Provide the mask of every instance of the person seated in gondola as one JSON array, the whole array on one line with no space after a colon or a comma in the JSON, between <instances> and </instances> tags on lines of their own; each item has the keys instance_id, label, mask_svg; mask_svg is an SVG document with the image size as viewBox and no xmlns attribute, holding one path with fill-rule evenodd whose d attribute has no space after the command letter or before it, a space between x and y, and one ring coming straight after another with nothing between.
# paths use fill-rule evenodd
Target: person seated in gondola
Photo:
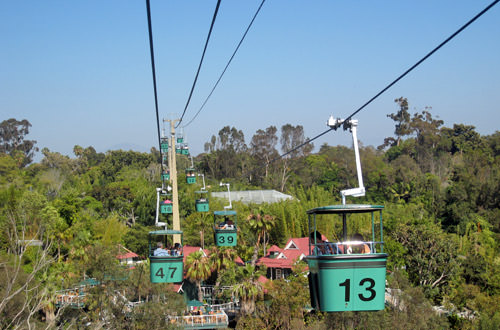
<instances>
[{"instance_id":1,"label":"person seated in gondola","mask_svg":"<svg viewBox=\"0 0 500 330\"><path fill-rule=\"evenodd\" d=\"M370 246L369 248L368 244L364 243L364 237L359 233L355 233L357 234L354 234L351 241L353 244L348 245L347 252L349 254L353 253L356 254L360 254L371 253Z\"/></svg>"},{"instance_id":2,"label":"person seated in gondola","mask_svg":"<svg viewBox=\"0 0 500 330\"><path fill-rule=\"evenodd\" d=\"M172 246L171 255L174 256L180 256L181 252L180 253L181 249L181 244L179 243L175 243L173 247Z\"/></svg>"},{"instance_id":3,"label":"person seated in gondola","mask_svg":"<svg viewBox=\"0 0 500 330\"><path fill-rule=\"evenodd\" d=\"M340 250L338 246L338 245L332 243L327 240L328 239L323 240L323 235L318 231L313 231L315 232L311 232L310 237L311 242L314 244L314 240L316 237L316 243L313 252L314 255L326 255L343 253L341 248Z\"/></svg>"},{"instance_id":4,"label":"person seated in gondola","mask_svg":"<svg viewBox=\"0 0 500 330\"><path fill-rule=\"evenodd\" d=\"M157 248L154 250L153 255L156 256L170 256L170 255L169 251L163 248L164 247L162 242L158 242L157 244Z\"/></svg>"},{"instance_id":5,"label":"person seated in gondola","mask_svg":"<svg viewBox=\"0 0 500 330\"><path fill-rule=\"evenodd\" d=\"M228 218L225 218L225 221L220 223L219 227L221 228L219 229L234 229L234 224L232 220Z\"/></svg>"}]
</instances>

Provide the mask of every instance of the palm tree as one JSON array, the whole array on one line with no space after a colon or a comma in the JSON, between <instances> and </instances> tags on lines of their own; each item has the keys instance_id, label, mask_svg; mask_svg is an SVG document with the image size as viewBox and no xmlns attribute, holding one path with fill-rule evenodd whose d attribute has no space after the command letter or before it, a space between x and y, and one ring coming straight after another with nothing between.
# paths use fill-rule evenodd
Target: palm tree
<instances>
[{"instance_id":1,"label":"palm tree","mask_svg":"<svg viewBox=\"0 0 500 330\"><path fill-rule=\"evenodd\" d=\"M212 247L210 251L210 256L209 258L212 272L216 271L217 276L216 278L214 294L216 295L220 285L220 274L225 270L229 268L236 258L236 254L234 250L228 247Z\"/></svg>"},{"instance_id":2,"label":"palm tree","mask_svg":"<svg viewBox=\"0 0 500 330\"><path fill-rule=\"evenodd\" d=\"M256 270L255 266L246 263L245 267L238 267L239 272L238 277L239 281L240 282L233 287L233 294L240 298L241 307L241 311L243 315L245 315L253 313L255 309L255 300L263 295L263 289L262 285L258 280L261 275L261 272Z\"/></svg>"},{"instance_id":3,"label":"palm tree","mask_svg":"<svg viewBox=\"0 0 500 330\"><path fill-rule=\"evenodd\" d=\"M263 237L264 239L264 255L265 251L266 241L265 236L268 231L270 231L273 226L275 221L275 217L264 213L264 209L260 208L256 211L255 210L246 218L249 222L250 227L253 231L257 232L257 239L256 244L254 248L254 253L252 257L251 262L252 266L255 266L256 261L258 257L258 251L260 246L260 242Z\"/></svg>"},{"instance_id":4,"label":"palm tree","mask_svg":"<svg viewBox=\"0 0 500 330\"><path fill-rule=\"evenodd\" d=\"M186 259L186 266L187 270L186 274L186 278L192 282L196 283L198 290L198 299L200 302L203 300L203 296L201 286L202 281L206 280L210 277L211 273L210 266L207 258L202 251L198 251L189 255Z\"/></svg>"}]
</instances>

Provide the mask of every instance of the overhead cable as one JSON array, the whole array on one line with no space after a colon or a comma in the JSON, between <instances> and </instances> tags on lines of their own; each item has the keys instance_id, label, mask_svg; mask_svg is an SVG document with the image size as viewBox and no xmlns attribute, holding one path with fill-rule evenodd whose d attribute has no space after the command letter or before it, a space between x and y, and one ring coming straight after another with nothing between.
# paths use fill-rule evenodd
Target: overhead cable
<instances>
[{"instance_id":1,"label":"overhead cable","mask_svg":"<svg viewBox=\"0 0 500 330\"><path fill-rule=\"evenodd\" d=\"M244 40L255 19L259 13L265 1L266 0L262 0L262 1L246 30L237 46L229 60L221 74L213 87L211 91L203 103L200 108L190 121L185 125L182 127L186 127L194 121L198 115L202 110L211 96L221 80L226 71L228 67L231 63L236 54Z\"/></svg>"},{"instance_id":2,"label":"overhead cable","mask_svg":"<svg viewBox=\"0 0 500 330\"><path fill-rule=\"evenodd\" d=\"M160 159L163 159L162 153L161 142L160 124L159 113L157 89L156 76L155 69L154 50L153 43L152 28L151 19L150 0L146 0L147 13L148 25L149 38L150 52L152 72L153 82L154 93L154 97L156 116L157 127L158 143L160 154ZM161 162L161 169L163 174L163 162Z\"/></svg>"},{"instance_id":3,"label":"overhead cable","mask_svg":"<svg viewBox=\"0 0 500 330\"><path fill-rule=\"evenodd\" d=\"M208 35L205 44L203 52L198 68L192 87L187 101L180 119L176 126L176 128L180 125L182 121L190 102L198 77L203 61L210 38L212 31L217 15L221 0L218 0L212 20Z\"/></svg>"},{"instance_id":4,"label":"overhead cable","mask_svg":"<svg viewBox=\"0 0 500 330\"><path fill-rule=\"evenodd\" d=\"M431 56L442 47L450 41L476 20L480 17L500 1L500 0L495 0L489 5L460 28L454 33L440 44L421 59L392 82L383 89L377 94L355 111L349 116L345 119L344 123L347 123L352 117L358 113L369 104L390 88L414 69Z\"/></svg>"},{"instance_id":5,"label":"overhead cable","mask_svg":"<svg viewBox=\"0 0 500 330\"><path fill-rule=\"evenodd\" d=\"M454 38L466 28L489 10L500 1L500 0L495 0L489 5L465 24L449 37L426 55L392 82L359 108L346 118L343 122L344 124L348 122L355 115L365 108L368 105L385 92L390 88L414 69L421 64L426 60L438 50ZM313 138L306 141L298 146L278 157L272 160L269 164L274 162L287 155L301 148L307 144L313 141L327 133L336 128L330 128L325 131L319 134ZM337 127L338 128L343 123L339 123Z\"/></svg>"}]
</instances>

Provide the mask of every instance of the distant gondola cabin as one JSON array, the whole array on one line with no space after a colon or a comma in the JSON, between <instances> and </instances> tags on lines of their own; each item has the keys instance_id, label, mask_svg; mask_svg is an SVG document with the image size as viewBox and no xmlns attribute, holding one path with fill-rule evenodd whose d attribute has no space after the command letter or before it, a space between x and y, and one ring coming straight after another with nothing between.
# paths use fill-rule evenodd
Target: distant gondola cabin
<instances>
[{"instance_id":1,"label":"distant gondola cabin","mask_svg":"<svg viewBox=\"0 0 500 330\"><path fill-rule=\"evenodd\" d=\"M167 199L168 200L163 201L160 206L160 213L165 214L169 214L173 213L173 206L172 201Z\"/></svg>"},{"instance_id":2,"label":"distant gondola cabin","mask_svg":"<svg viewBox=\"0 0 500 330\"><path fill-rule=\"evenodd\" d=\"M161 152L164 153L168 152L168 145L169 147L168 140L166 139L162 139L161 142Z\"/></svg>"},{"instance_id":3,"label":"distant gondola cabin","mask_svg":"<svg viewBox=\"0 0 500 330\"><path fill-rule=\"evenodd\" d=\"M220 247L224 246L228 246L232 247L237 246L237 215L236 211L228 210L222 211L214 211L214 238L216 245Z\"/></svg>"},{"instance_id":4,"label":"distant gondola cabin","mask_svg":"<svg viewBox=\"0 0 500 330\"><path fill-rule=\"evenodd\" d=\"M195 192L198 194L200 194L200 198L196 199L195 203L195 207L197 212L208 212L209 210L209 201L206 195L207 195L208 192L203 190Z\"/></svg>"},{"instance_id":5,"label":"distant gondola cabin","mask_svg":"<svg viewBox=\"0 0 500 330\"><path fill-rule=\"evenodd\" d=\"M195 184L196 182L196 178L195 169L193 168L188 168L185 170L186 176L186 183L189 184Z\"/></svg>"}]
</instances>

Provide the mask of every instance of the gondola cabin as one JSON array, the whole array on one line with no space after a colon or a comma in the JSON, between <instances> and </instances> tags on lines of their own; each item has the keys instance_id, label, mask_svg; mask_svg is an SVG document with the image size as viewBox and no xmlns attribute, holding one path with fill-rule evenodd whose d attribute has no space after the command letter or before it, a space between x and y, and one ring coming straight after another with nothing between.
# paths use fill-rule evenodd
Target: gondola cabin
<instances>
[{"instance_id":1,"label":"gondola cabin","mask_svg":"<svg viewBox=\"0 0 500 330\"><path fill-rule=\"evenodd\" d=\"M311 306L316 309L323 312L364 311L384 310L386 265L387 255L383 250L383 236L382 213L383 206L373 205L350 204L345 205L335 205L315 208L307 211L308 215L310 236L309 241L309 254L306 258L309 268L309 279ZM342 225L342 240L335 243L323 241L324 237L317 230L318 222L339 220ZM359 227L359 218L365 219L366 223L371 218L371 236L364 238L359 234L348 233L348 228ZM320 228L329 228L323 224ZM365 217L357 215L363 213Z\"/></svg>"},{"instance_id":2,"label":"gondola cabin","mask_svg":"<svg viewBox=\"0 0 500 330\"><path fill-rule=\"evenodd\" d=\"M196 182L196 178L195 169L193 168L188 168L185 170L186 176L186 183L189 184L195 184Z\"/></svg>"},{"instance_id":3,"label":"gondola cabin","mask_svg":"<svg viewBox=\"0 0 500 330\"><path fill-rule=\"evenodd\" d=\"M184 142L184 138L182 137L177 137L176 139L176 143L179 144L185 143Z\"/></svg>"},{"instance_id":4,"label":"gondola cabin","mask_svg":"<svg viewBox=\"0 0 500 330\"><path fill-rule=\"evenodd\" d=\"M188 146L184 146L182 147L181 148L181 154L185 155L189 155L189 148Z\"/></svg>"},{"instance_id":5,"label":"gondola cabin","mask_svg":"<svg viewBox=\"0 0 500 330\"><path fill-rule=\"evenodd\" d=\"M180 146L176 146L176 152L177 154L181 154L182 152L182 148Z\"/></svg>"},{"instance_id":6,"label":"gondola cabin","mask_svg":"<svg viewBox=\"0 0 500 330\"><path fill-rule=\"evenodd\" d=\"M166 181L170 180L170 172L168 169L167 171L163 172L161 176L162 181Z\"/></svg>"},{"instance_id":7,"label":"gondola cabin","mask_svg":"<svg viewBox=\"0 0 500 330\"><path fill-rule=\"evenodd\" d=\"M162 138L161 141L161 152L164 153L168 152L168 148L169 144L168 145L168 140L164 138Z\"/></svg>"},{"instance_id":8,"label":"gondola cabin","mask_svg":"<svg viewBox=\"0 0 500 330\"><path fill-rule=\"evenodd\" d=\"M149 232L149 249L150 271L150 279L151 283L178 283L183 281L183 258L182 231L170 230L159 230L155 231ZM174 235L181 235L181 243L173 243L174 239L173 240Z\"/></svg>"},{"instance_id":9,"label":"gondola cabin","mask_svg":"<svg viewBox=\"0 0 500 330\"><path fill-rule=\"evenodd\" d=\"M172 201L167 199L168 200L163 201L160 205L160 213L165 214L172 214L173 212L173 206Z\"/></svg>"},{"instance_id":10,"label":"gondola cabin","mask_svg":"<svg viewBox=\"0 0 500 330\"><path fill-rule=\"evenodd\" d=\"M200 190L202 191L196 191L196 193L200 195L200 198L196 199L195 203L195 207L197 212L208 212L209 210L209 201L206 195L208 194L208 192L204 190Z\"/></svg>"},{"instance_id":11,"label":"gondola cabin","mask_svg":"<svg viewBox=\"0 0 500 330\"><path fill-rule=\"evenodd\" d=\"M237 215L236 211L228 210L222 211L214 211L214 238L215 242L218 247L226 246L233 247L237 245Z\"/></svg>"}]
</instances>

